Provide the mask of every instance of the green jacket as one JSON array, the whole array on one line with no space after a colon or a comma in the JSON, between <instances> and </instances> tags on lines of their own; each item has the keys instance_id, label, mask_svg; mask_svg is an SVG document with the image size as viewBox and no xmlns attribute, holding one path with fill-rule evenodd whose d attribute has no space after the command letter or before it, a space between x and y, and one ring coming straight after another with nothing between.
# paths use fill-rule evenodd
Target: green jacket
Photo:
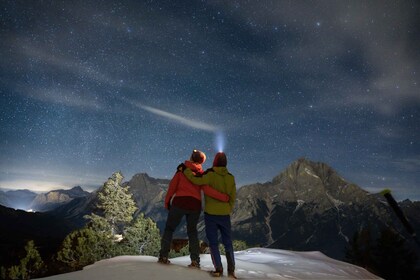
<instances>
[{"instance_id":1,"label":"green jacket","mask_svg":"<svg viewBox=\"0 0 420 280\"><path fill-rule=\"evenodd\" d=\"M228 202L223 202L215 199L209 196L205 195L205 207L204 211L209 214L214 215L230 215L233 209L235 201L236 195L236 185L235 180L233 175L229 173L227 167L212 167L199 177L194 176L193 172L188 168L183 171L185 175L193 184L200 185L209 185L213 188L225 194L229 195L230 199Z\"/></svg>"}]
</instances>

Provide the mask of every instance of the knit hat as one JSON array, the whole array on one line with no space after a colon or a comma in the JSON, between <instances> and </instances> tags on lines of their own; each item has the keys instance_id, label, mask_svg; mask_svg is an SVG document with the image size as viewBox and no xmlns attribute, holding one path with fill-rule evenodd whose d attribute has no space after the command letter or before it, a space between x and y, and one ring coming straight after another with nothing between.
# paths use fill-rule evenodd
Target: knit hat
<instances>
[{"instance_id":1,"label":"knit hat","mask_svg":"<svg viewBox=\"0 0 420 280\"><path fill-rule=\"evenodd\" d=\"M226 167L227 165L227 158L224 152L218 152L215 156L213 163L213 167Z\"/></svg>"},{"instance_id":2,"label":"knit hat","mask_svg":"<svg viewBox=\"0 0 420 280\"><path fill-rule=\"evenodd\" d=\"M201 164L205 162L206 158L206 157L205 153L199 150L194 149L191 155L190 160L196 163L197 163Z\"/></svg>"}]
</instances>

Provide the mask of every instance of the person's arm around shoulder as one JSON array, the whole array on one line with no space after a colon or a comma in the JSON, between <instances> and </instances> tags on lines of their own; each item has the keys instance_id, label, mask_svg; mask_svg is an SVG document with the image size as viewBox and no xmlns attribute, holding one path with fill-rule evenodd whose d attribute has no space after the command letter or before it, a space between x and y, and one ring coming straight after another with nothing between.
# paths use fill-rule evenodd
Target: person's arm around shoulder
<instances>
[{"instance_id":1,"label":"person's arm around shoulder","mask_svg":"<svg viewBox=\"0 0 420 280\"><path fill-rule=\"evenodd\" d=\"M199 187L203 190L204 194L220 201L224 202L228 202L230 198L227 194L220 192L217 190L206 184L207 185L202 185L201 183L197 183L195 182L199 180L202 182L208 181L208 179L206 175L205 177L205 173L201 173L197 174L191 171L193 170L189 169L186 173L184 169L184 174L191 182Z\"/></svg>"},{"instance_id":2,"label":"person's arm around shoulder","mask_svg":"<svg viewBox=\"0 0 420 280\"><path fill-rule=\"evenodd\" d=\"M201 188L203 190L204 194L220 201L225 202L229 202L230 198L227 194L220 192L217 190L208 185L202 185Z\"/></svg>"},{"instance_id":3,"label":"person's arm around shoulder","mask_svg":"<svg viewBox=\"0 0 420 280\"><path fill-rule=\"evenodd\" d=\"M194 184L199 185L208 185L208 178L206 174L207 173L205 173L199 177L196 177L192 170L190 168L186 168L183 173L187 178L190 181Z\"/></svg>"}]
</instances>

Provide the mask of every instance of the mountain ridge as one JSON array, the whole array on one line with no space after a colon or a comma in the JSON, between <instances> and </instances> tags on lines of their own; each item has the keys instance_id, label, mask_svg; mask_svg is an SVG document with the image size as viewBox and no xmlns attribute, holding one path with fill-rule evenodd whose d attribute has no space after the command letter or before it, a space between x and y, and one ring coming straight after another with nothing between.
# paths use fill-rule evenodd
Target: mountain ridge
<instances>
[{"instance_id":1,"label":"mountain ridge","mask_svg":"<svg viewBox=\"0 0 420 280\"><path fill-rule=\"evenodd\" d=\"M298 159L270 181L263 184L251 184L240 188L237 193L237 204L232 215L232 231L234 236L254 244L258 242L261 246L273 248L287 248L297 250L315 250L323 247L323 252L332 257L341 259L345 256L343 250L359 229L370 227L374 236L378 236L382 228L391 227L400 232L405 233L383 197L367 192L355 184L347 182L333 169L325 163L315 162L305 159ZM415 223L416 228L420 227L419 223Z\"/></svg>"},{"instance_id":2,"label":"mountain ridge","mask_svg":"<svg viewBox=\"0 0 420 280\"><path fill-rule=\"evenodd\" d=\"M61 189L57 190L53 190L45 193L41 193L37 195L28 207L34 211L39 211L44 212L52 210L56 208L61 205L65 204L76 198L87 196L89 195L89 192L84 191L80 186L76 186L68 190Z\"/></svg>"},{"instance_id":3,"label":"mountain ridge","mask_svg":"<svg viewBox=\"0 0 420 280\"><path fill-rule=\"evenodd\" d=\"M355 184L348 182L327 164L300 158L292 163L279 173L269 182L249 184L237 189L236 205L231 216L232 226L232 233L235 239L246 241L249 245L294 250L319 250L331 257L342 259L344 255L344 248L348 245L354 234L364 228L370 227L375 237L379 234L381 229L389 227L409 238L384 198L378 194L372 194ZM164 200L170 180L153 178L146 173L137 173L128 181L124 182L122 186L128 186L138 207L135 216L141 212L155 221L162 232L166 221L167 211L164 207ZM100 210L96 206L98 202L97 193L102 189L101 188L85 196L75 198L49 212L57 217L68 220L76 228L81 227L87 222L83 217L87 214L95 213L100 214ZM409 217L420 217L420 203L415 203L407 200L400 204ZM420 219L410 219L416 231L420 231ZM204 226L202 219L198 226L201 238L205 239ZM175 234L185 238L185 229L182 225Z\"/></svg>"}]
</instances>

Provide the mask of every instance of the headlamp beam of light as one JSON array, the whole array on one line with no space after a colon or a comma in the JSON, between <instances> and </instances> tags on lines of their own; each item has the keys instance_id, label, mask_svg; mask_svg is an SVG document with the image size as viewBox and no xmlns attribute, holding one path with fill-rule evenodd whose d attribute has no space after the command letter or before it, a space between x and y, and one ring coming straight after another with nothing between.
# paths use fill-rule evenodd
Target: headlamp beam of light
<instances>
[{"instance_id":1,"label":"headlamp beam of light","mask_svg":"<svg viewBox=\"0 0 420 280\"><path fill-rule=\"evenodd\" d=\"M219 130L219 128L215 126L202 122L197 121L190 119L185 118L175 114L158 109L140 104L136 104L136 106L142 109L159 116L164 117L174 122L190 127L202 130L213 132L215 132Z\"/></svg>"},{"instance_id":2,"label":"headlamp beam of light","mask_svg":"<svg viewBox=\"0 0 420 280\"><path fill-rule=\"evenodd\" d=\"M155 108L138 103L134 103L135 106L151 113L168 119L174 122L190 127L198 129L215 133L215 142L216 148L219 152L223 151L225 144L225 139L223 131L218 127L202 122L190 119L185 118L181 116L168 112Z\"/></svg>"},{"instance_id":3,"label":"headlamp beam of light","mask_svg":"<svg viewBox=\"0 0 420 280\"><path fill-rule=\"evenodd\" d=\"M215 141L216 147L218 152L223 152L225 144L225 139L224 135L222 131L217 131L216 134Z\"/></svg>"}]
</instances>

